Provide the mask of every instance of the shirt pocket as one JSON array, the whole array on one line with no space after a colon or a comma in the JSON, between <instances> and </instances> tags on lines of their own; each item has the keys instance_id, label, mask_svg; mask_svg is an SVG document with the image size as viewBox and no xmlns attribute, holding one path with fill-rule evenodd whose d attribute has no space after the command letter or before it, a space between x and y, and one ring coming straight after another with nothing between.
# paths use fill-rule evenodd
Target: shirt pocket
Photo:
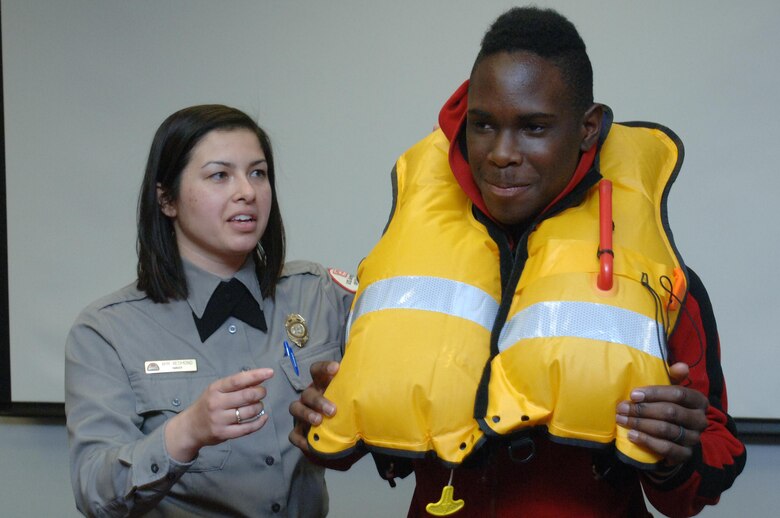
<instances>
[{"instance_id":1,"label":"shirt pocket","mask_svg":"<svg viewBox=\"0 0 780 518\"><path fill-rule=\"evenodd\" d=\"M143 418L142 431L146 434L157 428L192 404L203 392L210 383L216 380L213 376L199 375L189 375L181 373L145 375L134 383L136 394L136 412ZM226 441L221 444L203 447L188 472L203 472L223 469L231 450L230 441Z\"/></svg>"},{"instance_id":2,"label":"shirt pocket","mask_svg":"<svg viewBox=\"0 0 780 518\"><path fill-rule=\"evenodd\" d=\"M310 344L302 348L292 345L292 347L298 366L299 374L296 374L291 361L288 357L283 357L280 361L280 366L290 383L296 391L300 392L310 385L312 381L310 370L311 365L320 361L340 361L341 357L341 342L336 341L316 345Z\"/></svg>"}]
</instances>

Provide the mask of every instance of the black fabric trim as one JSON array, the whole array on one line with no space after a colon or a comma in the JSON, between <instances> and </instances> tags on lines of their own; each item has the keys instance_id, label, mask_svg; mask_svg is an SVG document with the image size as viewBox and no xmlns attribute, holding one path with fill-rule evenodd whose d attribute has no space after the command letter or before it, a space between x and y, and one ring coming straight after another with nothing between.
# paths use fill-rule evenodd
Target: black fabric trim
<instances>
[{"instance_id":1,"label":"black fabric trim","mask_svg":"<svg viewBox=\"0 0 780 518\"><path fill-rule=\"evenodd\" d=\"M702 324L704 330L706 347L705 357L707 374L709 381L709 389L708 398L711 405L721 411L724 411L722 399L725 389L725 384L719 354L719 336L715 317L711 302L705 287L698 275L690 267L688 271L690 295L698 302ZM731 487L735 479L743 470L746 460L746 450L733 459L735 463L721 467L715 467L705 464L700 455L695 463L702 478L699 490L700 495L711 498L715 498L727 489ZM731 416L727 416L726 428L737 438L738 432L736 424Z\"/></svg>"},{"instance_id":2,"label":"black fabric trim","mask_svg":"<svg viewBox=\"0 0 780 518\"><path fill-rule=\"evenodd\" d=\"M491 374L491 362L493 355L488 358L479 383L477 387L473 416L477 421L480 428L484 433L493 436L497 435L485 422L488 400L488 387Z\"/></svg>"},{"instance_id":3,"label":"black fabric trim","mask_svg":"<svg viewBox=\"0 0 780 518\"><path fill-rule=\"evenodd\" d=\"M680 172L684 161L685 153L684 144L678 135L668 127L657 123L642 121L626 121L618 124L629 127L638 127L658 130L662 132L673 141L677 149L677 159L674 167L664 188L661 199L660 208L660 214L662 225L669 241L672 250L681 266L683 273L687 275L687 270L685 264L677 246L675 243L674 236L669 223L668 212L668 199L670 191ZM670 337L679 322L679 317L673 327L668 330ZM686 301L684 296L681 305Z\"/></svg>"},{"instance_id":4,"label":"black fabric trim","mask_svg":"<svg viewBox=\"0 0 780 518\"><path fill-rule=\"evenodd\" d=\"M619 450L615 449L615 453L616 457L624 464L632 467L637 469L641 471L651 471L660 469L662 466L662 461L650 464L640 462L626 455Z\"/></svg>"},{"instance_id":5,"label":"black fabric trim","mask_svg":"<svg viewBox=\"0 0 780 518\"><path fill-rule=\"evenodd\" d=\"M392 199L391 210L384 228L381 235L385 234L391 222L396 210L398 197L397 164L392 167L391 173L391 177Z\"/></svg>"},{"instance_id":6,"label":"black fabric trim","mask_svg":"<svg viewBox=\"0 0 780 518\"><path fill-rule=\"evenodd\" d=\"M309 450L311 454L321 459L328 460L337 460L342 459L359 452L363 452L367 451L362 440L357 442L354 446L337 452L331 453L321 452L316 449L316 439L314 442L310 439L307 438L307 442L309 446ZM317 436L316 431L313 436Z\"/></svg>"},{"instance_id":7,"label":"black fabric trim","mask_svg":"<svg viewBox=\"0 0 780 518\"><path fill-rule=\"evenodd\" d=\"M467 460L475 456L479 457L478 453L486 443L487 439L484 435L474 445L471 451L460 464L446 461L437 456L434 450L419 451L401 450L376 446L367 444L362 440L358 440L355 446L335 453L327 453L316 450L316 442L308 441L311 453L320 458L327 460L336 460L345 458L357 452L367 452L391 458L402 459L438 459L442 466L453 469L467 464Z\"/></svg>"},{"instance_id":8,"label":"black fabric trim","mask_svg":"<svg viewBox=\"0 0 780 518\"><path fill-rule=\"evenodd\" d=\"M676 488L688 480L696 470L694 467L702 465L702 458L701 447L700 444L693 447L692 456L686 463L681 466L680 470L667 480L660 483L652 482L655 487L662 491L668 491Z\"/></svg>"},{"instance_id":9,"label":"black fabric trim","mask_svg":"<svg viewBox=\"0 0 780 518\"><path fill-rule=\"evenodd\" d=\"M499 263L501 283L503 287L508 282L508 278L512 270L513 262L513 258L510 244L507 235L501 227L493 221L476 206L472 202L472 214L477 221L484 225L490 236L498 246L499 252Z\"/></svg>"},{"instance_id":10,"label":"black fabric trim","mask_svg":"<svg viewBox=\"0 0 780 518\"><path fill-rule=\"evenodd\" d=\"M614 121L614 116L613 112L609 106L602 104L603 113L602 120L602 125L600 131L598 142L599 149L606 140L612 125Z\"/></svg>"},{"instance_id":11,"label":"black fabric trim","mask_svg":"<svg viewBox=\"0 0 780 518\"><path fill-rule=\"evenodd\" d=\"M578 205L582 202L587 194L602 178L598 164L594 162L594 165L582 179L578 185L548 211L544 214L542 218L535 222L532 228L534 228L545 220L555 216L567 209ZM596 159L598 162L598 154ZM525 240L527 242L527 236Z\"/></svg>"},{"instance_id":12,"label":"black fabric trim","mask_svg":"<svg viewBox=\"0 0 780 518\"><path fill-rule=\"evenodd\" d=\"M735 479L743 470L746 459L746 451L734 458L734 463L718 468L704 464L702 456L701 445L694 446L692 458L680 468L682 469L669 479L661 483L655 483L656 487L662 491L672 490L689 480L695 471L699 472L701 479L697 494L703 498L712 499L717 499L721 494L732 486Z\"/></svg>"},{"instance_id":13,"label":"black fabric trim","mask_svg":"<svg viewBox=\"0 0 780 518\"><path fill-rule=\"evenodd\" d=\"M504 230L474 205L472 203L472 211L475 219L484 225L491 237L498 246L500 275L502 290L502 299L491 331L490 354L485 366L476 392L474 410L474 418L478 421L480 428L487 433L493 433L481 420L486 414L488 399L488 385L491 369L491 361L498 352L497 342L499 334L508 313L509 305L505 303L505 286L509 285L513 269L513 257L508 237Z\"/></svg>"},{"instance_id":14,"label":"black fabric trim","mask_svg":"<svg viewBox=\"0 0 780 518\"><path fill-rule=\"evenodd\" d=\"M724 491L730 488L733 484L737 476L743 471L746 460L746 450L741 454L734 458L734 463L729 465L725 465L721 468L713 467L702 463L699 472L701 475L701 482L698 493L702 496L708 498L716 498Z\"/></svg>"},{"instance_id":15,"label":"black fabric trim","mask_svg":"<svg viewBox=\"0 0 780 518\"><path fill-rule=\"evenodd\" d=\"M712 406L723 411L722 396L724 389L724 379L719 359L719 335L712 305L705 287L700 278L692 269L688 268L689 294L698 302L701 320L705 338L705 352L706 370L709 381L709 389L708 398ZM730 422L732 432L736 433L736 426Z\"/></svg>"}]
</instances>

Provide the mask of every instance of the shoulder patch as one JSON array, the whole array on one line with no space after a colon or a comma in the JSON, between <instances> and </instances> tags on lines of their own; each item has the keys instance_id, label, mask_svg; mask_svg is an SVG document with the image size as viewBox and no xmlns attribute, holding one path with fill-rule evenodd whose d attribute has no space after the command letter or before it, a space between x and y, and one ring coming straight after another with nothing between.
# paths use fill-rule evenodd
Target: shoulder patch
<instances>
[{"instance_id":1,"label":"shoulder patch","mask_svg":"<svg viewBox=\"0 0 780 518\"><path fill-rule=\"evenodd\" d=\"M328 268L328 272L334 282L350 293L356 293L359 284L357 279L355 276L338 269L332 268Z\"/></svg>"}]
</instances>

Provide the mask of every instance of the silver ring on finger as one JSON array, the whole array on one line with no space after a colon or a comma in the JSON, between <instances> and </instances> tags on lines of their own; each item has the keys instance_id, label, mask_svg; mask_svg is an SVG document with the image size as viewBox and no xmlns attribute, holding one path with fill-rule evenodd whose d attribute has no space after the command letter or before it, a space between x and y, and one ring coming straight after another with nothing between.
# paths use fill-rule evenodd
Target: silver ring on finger
<instances>
[{"instance_id":1,"label":"silver ring on finger","mask_svg":"<svg viewBox=\"0 0 780 518\"><path fill-rule=\"evenodd\" d=\"M236 420L236 424L240 424L239 425L243 422L244 422L241 417L239 408L236 408L235 411Z\"/></svg>"},{"instance_id":2,"label":"silver ring on finger","mask_svg":"<svg viewBox=\"0 0 780 518\"><path fill-rule=\"evenodd\" d=\"M677 437L672 441L677 444L681 444L685 437L685 429L682 425L678 425L680 430L677 436Z\"/></svg>"},{"instance_id":3,"label":"silver ring on finger","mask_svg":"<svg viewBox=\"0 0 780 518\"><path fill-rule=\"evenodd\" d=\"M265 415L265 409L263 408L254 416L248 419L244 419L240 422L244 423L248 423L256 421L258 419L264 415Z\"/></svg>"}]
</instances>

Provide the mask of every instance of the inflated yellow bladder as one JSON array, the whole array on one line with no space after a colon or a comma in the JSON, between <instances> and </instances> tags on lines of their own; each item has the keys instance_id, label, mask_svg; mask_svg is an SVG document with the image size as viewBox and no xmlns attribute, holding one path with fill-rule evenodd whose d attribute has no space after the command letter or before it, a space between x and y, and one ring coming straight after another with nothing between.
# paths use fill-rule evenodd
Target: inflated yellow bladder
<instances>
[{"instance_id":1,"label":"inflated yellow bladder","mask_svg":"<svg viewBox=\"0 0 780 518\"><path fill-rule=\"evenodd\" d=\"M608 292L597 288L599 231L598 197L593 187L583 202L543 221L519 246L527 246L527 260L520 252L502 290L499 248L484 225L473 217L472 204L453 177L447 158L449 143L438 130L406 152L396 164L397 193L392 217L384 236L359 267L360 287L353 307L343 363L325 395L338 406L337 414L310 430L309 443L314 452L325 457L345 456L361 444L375 451L410 456L436 455L445 465L458 465L490 435L508 435L532 426L546 426L553 440L598 447L614 443L622 459L640 466L652 466L658 458L630 442L615 422L616 407L635 387L667 383L666 342L680 311L669 292L676 281L676 298L685 294L684 268L675 250L665 220L665 196L682 160L676 138L661 127L631 127L615 124L600 151L601 174L613 182L614 284Z\"/></svg>"}]
</instances>

